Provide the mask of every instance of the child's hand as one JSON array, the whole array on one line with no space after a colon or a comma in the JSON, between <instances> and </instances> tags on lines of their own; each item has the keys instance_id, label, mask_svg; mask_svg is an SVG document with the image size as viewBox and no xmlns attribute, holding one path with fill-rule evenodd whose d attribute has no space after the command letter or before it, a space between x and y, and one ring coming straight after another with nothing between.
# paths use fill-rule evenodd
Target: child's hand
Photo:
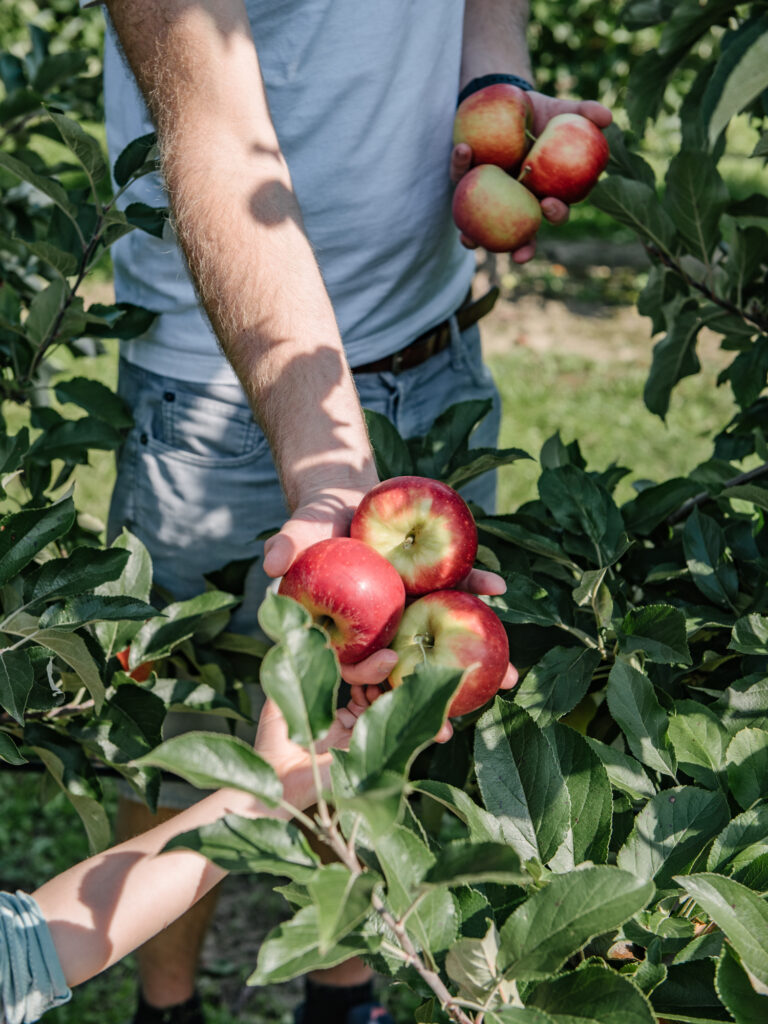
<instances>
[{"instance_id":1,"label":"child's hand","mask_svg":"<svg viewBox=\"0 0 768 1024\"><path fill-rule=\"evenodd\" d=\"M272 700L267 700L260 716L254 750L273 767L283 784L285 799L295 807L303 809L316 802L317 797L312 770L309 751L288 738L287 724L277 705ZM329 786L330 780L331 748L347 749L355 723L361 714L382 693L377 686L353 687L353 695L346 707L340 708L328 733L315 747L323 786Z\"/></svg>"}]
</instances>

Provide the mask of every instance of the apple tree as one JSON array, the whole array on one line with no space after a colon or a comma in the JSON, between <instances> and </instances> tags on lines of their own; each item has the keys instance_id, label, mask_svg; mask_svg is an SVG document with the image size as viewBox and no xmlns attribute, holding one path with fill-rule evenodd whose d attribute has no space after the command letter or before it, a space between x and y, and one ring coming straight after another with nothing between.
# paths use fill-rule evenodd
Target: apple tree
<instances>
[{"instance_id":1,"label":"apple tree","mask_svg":"<svg viewBox=\"0 0 768 1024\"><path fill-rule=\"evenodd\" d=\"M638 232L652 268L639 303L657 339L645 394L646 405L663 418L680 379L699 370L696 341L703 328L718 333L727 362L720 383L732 389L740 410L730 423L713 425L711 457L685 476L637 482L632 499L618 503L616 486L632 469L588 467L578 443L553 435L537 454L541 468L536 499L494 515L476 508L481 564L506 576L508 592L490 602L505 625L522 681L483 710L456 720L453 739L442 747L430 743L460 679L425 665L361 716L349 751L335 753L331 789L296 827L230 820L178 839L237 871L273 872L292 914L263 943L251 982L278 981L361 954L380 971L413 990L415 1020L536 1024L621 1024L660 1021L753 1023L768 1017L768 555L765 411L768 340L766 299L768 188L733 195L723 164L729 132L745 124L758 136L750 160L764 183L768 74L768 22L764 3L632 1L622 11L624 30L658 40L632 67L627 90L628 131L612 130L609 174L591 195L595 204ZM261 609L261 625L274 642L262 665L261 682L286 713L292 737L310 747L329 726L339 678L321 632L297 606L270 596ZM402 438L384 418L368 414L380 476L419 474L460 486L475 475L524 457L525 452L472 449L472 431L487 410L482 403L462 403L445 413L422 438ZM257 792L245 754L234 740L225 771L200 738L163 745L142 760L210 786L229 780ZM679 148L659 173L641 154L643 135L659 116L678 125ZM323 864L306 841L306 830L323 836L336 858Z\"/></svg>"}]
</instances>

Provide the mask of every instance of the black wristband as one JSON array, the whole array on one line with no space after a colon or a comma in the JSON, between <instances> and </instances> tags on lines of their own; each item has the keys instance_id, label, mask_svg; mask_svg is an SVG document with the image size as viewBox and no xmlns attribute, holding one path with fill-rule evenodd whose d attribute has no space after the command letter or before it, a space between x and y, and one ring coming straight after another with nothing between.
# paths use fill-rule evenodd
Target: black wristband
<instances>
[{"instance_id":1,"label":"black wristband","mask_svg":"<svg viewBox=\"0 0 768 1024\"><path fill-rule=\"evenodd\" d=\"M457 105L461 103L464 99L483 88L492 85L502 83L513 85L525 91L533 91L534 87L530 82L516 75L501 73L489 74L474 78L460 91L458 98Z\"/></svg>"}]
</instances>

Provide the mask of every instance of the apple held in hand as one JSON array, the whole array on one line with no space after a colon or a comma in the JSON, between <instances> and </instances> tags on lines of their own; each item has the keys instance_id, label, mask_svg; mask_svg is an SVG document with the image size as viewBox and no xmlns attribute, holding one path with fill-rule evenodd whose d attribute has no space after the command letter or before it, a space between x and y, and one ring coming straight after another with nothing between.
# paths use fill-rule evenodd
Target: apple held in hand
<instances>
[{"instance_id":1,"label":"apple held in hand","mask_svg":"<svg viewBox=\"0 0 768 1024\"><path fill-rule=\"evenodd\" d=\"M295 599L311 613L315 622L327 631L333 648L342 664L357 663L378 650L387 647L395 633L404 609L405 593L403 583L394 567L381 555L360 541L345 536L320 541L305 549L292 564L280 582L278 593Z\"/></svg>"},{"instance_id":2,"label":"apple held in hand","mask_svg":"<svg viewBox=\"0 0 768 1024\"><path fill-rule=\"evenodd\" d=\"M498 83L478 90L462 101L457 110L454 121L453 144L465 143L472 147L474 164L493 164L510 171L517 170L528 148L528 138L532 117L530 104L525 92L516 86L506 83Z\"/></svg>"},{"instance_id":3,"label":"apple held in hand","mask_svg":"<svg viewBox=\"0 0 768 1024\"><path fill-rule=\"evenodd\" d=\"M519 180L539 198L555 197L569 204L578 202L587 196L607 164L610 154L608 144L602 131L589 119L574 113L564 113L555 116L547 124L523 162Z\"/></svg>"},{"instance_id":4,"label":"apple held in hand","mask_svg":"<svg viewBox=\"0 0 768 1024\"><path fill-rule=\"evenodd\" d=\"M350 528L350 535L374 549L391 563L402 578L407 596L418 595L454 586L467 575L473 565L478 545L477 529L472 514L463 498L453 488L439 481L420 476L400 476L381 482L367 493L356 510Z\"/></svg>"},{"instance_id":5,"label":"apple held in hand","mask_svg":"<svg viewBox=\"0 0 768 1024\"><path fill-rule=\"evenodd\" d=\"M459 229L468 237L491 252L511 252L532 240L541 224L542 215L539 203L531 192L499 167L486 163L473 168L461 178L456 187L452 203L453 219Z\"/></svg>"},{"instance_id":6,"label":"apple held in hand","mask_svg":"<svg viewBox=\"0 0 768 1024\"><path fill-rule=\"evenodd\" d=\"M499 689L509 666L509 648L507 634L499 618L481 599L464 591L444 590L428 594L412 603L405 611L391 647L398 655L399 661L389 678L390 684L395 688L420 665L425 663L468 671L449 708L449 717L463 715L484 705Z\"/></svg>"}]
</instances>

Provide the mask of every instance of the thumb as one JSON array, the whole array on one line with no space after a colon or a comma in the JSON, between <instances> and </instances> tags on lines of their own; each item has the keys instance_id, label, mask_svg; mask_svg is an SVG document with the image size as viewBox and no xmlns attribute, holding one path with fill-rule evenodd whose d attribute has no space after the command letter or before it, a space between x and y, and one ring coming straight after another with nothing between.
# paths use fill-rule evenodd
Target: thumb
<instances>
[{"instance_id":1,"label":"thumb","mask_svg":"<svg viewBox=\"0 0 768 1024\"><path fill-rule=\"evenodd\" d=\"M264 545L263 568L267 575L273 578L283 576L294 560L298 552L291 537L286 533L282 531L267 539Z\"/></svg>"}]
</instances>

